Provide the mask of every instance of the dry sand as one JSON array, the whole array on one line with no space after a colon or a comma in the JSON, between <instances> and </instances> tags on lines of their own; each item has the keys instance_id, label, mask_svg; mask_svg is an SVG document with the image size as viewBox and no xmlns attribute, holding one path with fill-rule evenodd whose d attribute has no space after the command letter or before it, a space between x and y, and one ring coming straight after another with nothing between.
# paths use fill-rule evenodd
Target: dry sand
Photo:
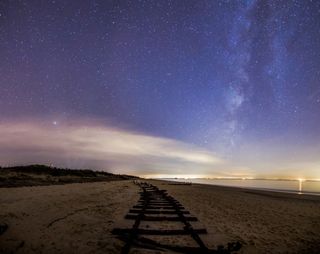
<instances>
[{"instance_id":1,"label":"dry sand","mask_svg":"<svg viewBox=\"0 0 320 254\"><path fill-rule=\"evenodd\" d=\"M124 216L139 198L139 188L130 181L107 182L72 184L57 186L49 186L6 188L0 188L0 223L6 223L9 227L7 231L0 236L0 253L119 253L123 243L110 233L115 226L132 225L133 221L124 220ZM224 245L232 241L240 241L244 245L238 253L320 253L320 197L247 190L242 189L202 185L171 185L166 181L149 181L162 189L167 189L169 193L183 204L208 230L209 234L201 236L209 247L216 247L219 243ZM132 253L163 253L135 249ZM170 236L171 242L176 240Z\"/></svg>"}]
</instances>

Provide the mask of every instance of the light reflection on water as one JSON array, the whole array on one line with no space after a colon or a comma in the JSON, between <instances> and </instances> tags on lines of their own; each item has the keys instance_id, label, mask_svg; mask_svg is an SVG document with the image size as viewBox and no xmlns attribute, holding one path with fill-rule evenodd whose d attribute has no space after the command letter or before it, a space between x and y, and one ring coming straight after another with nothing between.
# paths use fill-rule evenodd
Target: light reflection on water
<instances>
[{"instance_id":1,"label":"light reflection on water","mask_svg":"<svg viewBox=\"0 0 320 254\"><path fill-rule=\"evenodd\" d=\"M265 189L281 191L287 191L294 192L300 194L304 194L310 193L320 195L320 181L304 180L301 179L297 180L268 180L246 179L247 180L239 179L204 179L198 178L200 179L169 179L171 180L181 182L188 182L206 184L226 186L239 187L248 188Z\"/></svg>"}]
</instances>

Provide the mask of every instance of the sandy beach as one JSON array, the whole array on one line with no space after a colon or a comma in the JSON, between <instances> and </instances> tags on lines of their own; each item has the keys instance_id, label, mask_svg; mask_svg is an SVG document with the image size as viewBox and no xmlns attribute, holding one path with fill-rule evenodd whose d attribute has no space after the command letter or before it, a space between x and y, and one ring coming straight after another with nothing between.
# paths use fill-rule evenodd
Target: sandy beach
<instances>
[{"instance_id":1,"label":"sandy beach","mask_svg":"<svg viewBox=\"0 0 320 254\"><path fill-rule=\"evenodd\" d=\"M105 182L65 184L65 185L4 188L0 188L0 224L5 224L9 227L0 237L0 253L119 253L124 243L111 233L112 229L121 225L131 226L133 222L123 219L128 211L139 199L139 187L133 184L131 180ZM320 197L249 190L234 188L203 185L172 185L167 182L154 180L149 181L161 189L165 189L199 219L200 223L206 227L208 234L200 236L209 248L215 248L219 245L225 245L229 242L240 241L243 246L237 253L319 253L320 247ZM161 251L154 251L139 249L134 249L131 253L166 253Z\"/></svg>"}]
</instances>

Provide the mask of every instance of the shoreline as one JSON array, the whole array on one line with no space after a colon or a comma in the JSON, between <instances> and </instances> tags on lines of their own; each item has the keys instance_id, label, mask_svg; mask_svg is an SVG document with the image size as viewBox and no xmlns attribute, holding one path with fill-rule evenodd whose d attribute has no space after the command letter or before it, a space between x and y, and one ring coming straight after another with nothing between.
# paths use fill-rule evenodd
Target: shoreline
<instances>
[{"instance_id":1,"label":"shoreline","mask_svg":"<svg viewBox=\"0 0 320 254\"><path fill-rule=\"evenodd\" d=\"M251 187L235 186L225 185L215 184L205 183L201 183L189 181L184 182L180 181L176 181L172 179L146 179L148 182L148 180L155 181L164 181L168 182L177 183L183 185L183 183L189 184L196 185L196 184L213 186L222 187L237 188L247 190L265 191L269 192L282 193L292 194L299 195L304 196L302 195L315 196L320 196L320 192L304 191L299 192L299 191L287 189L279 189L267 188ZM307 181L313 182L317 182L319 181L308 180ZM295 181L293 180L284 180L287 181ZM273 180L276 181L283 181L281 180ZM191 179L187 179L185 180L189 180ZM237 179L235 180L239 180L241 179Z\"/></svg>"},{"instance_id":2,"label":"shoreline","mask_svg":"<svg viewBox=\"0 0 320 254\"><path fill-rule=\"evenodd\" d=\"M246 191L251 191L273 193L277 194L277 193L281 194L279 193L294 195L298 197L309 196L318 196L320 201L320 193L308 192L302 192L300 193L296 191L286 190L281 190L264 188L246 187L236 186L218 185L211 184L193 183L191 184L196 185L205 185L219 187L227 188L231 188L238 189Z\"/></svg>"}]
</instances>

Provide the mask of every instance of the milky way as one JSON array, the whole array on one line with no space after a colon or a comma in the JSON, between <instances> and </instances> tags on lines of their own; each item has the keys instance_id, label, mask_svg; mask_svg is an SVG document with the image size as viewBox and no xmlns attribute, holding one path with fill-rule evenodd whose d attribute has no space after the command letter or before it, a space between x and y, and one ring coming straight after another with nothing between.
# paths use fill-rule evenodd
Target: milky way
<instances>
[{"instance_id":1,"label":"milky way","mask_svg":"<svg viewBox=\"0 0 320 254\"><path fill-rule=\"evenodd\" d=\"M121 133L138 133L145 138L158 138L188 147L188 153L192 146L196 153L205 153L224 162L224 166L212 164L212 173L207 165L204 169L196 160L189 165L183 160L187 174L219 175L219 170L231 174L240 174L271 177L299 177L320 178L320 73L320 1L108 1L0 1L0 121L2 133L6 133L15 126L50 126L71 135L67 126L78 122L80 127L91 121L99 121L98 126L106 131L113 127ZM148 162L141 165L144 174L179 174L181 168L167 155L156 161L143 157ZM73 154L73 164L65 156L48 158L57 164L70 166L117 167L116 163L107 159L94 164L91 159L78 165ZM0 164L23 163L15 157L14 148L10 154L0 157ZM28 162L44 162L32 148L33 153L21 155ZM139 174L139 163L130 169L130 160L126 158L125 168ZM15 143L17 148L27 146L22 135L20 141ZM6 150L7 140L0 137L1 151ZM65 147L68 151L79 149L73 144ZM46 147L52 146L50 139L45 139ZM100 138L94 133L95 141ZM174 145L177 151L182 147Z\"/></svg>"}]
</instances>

